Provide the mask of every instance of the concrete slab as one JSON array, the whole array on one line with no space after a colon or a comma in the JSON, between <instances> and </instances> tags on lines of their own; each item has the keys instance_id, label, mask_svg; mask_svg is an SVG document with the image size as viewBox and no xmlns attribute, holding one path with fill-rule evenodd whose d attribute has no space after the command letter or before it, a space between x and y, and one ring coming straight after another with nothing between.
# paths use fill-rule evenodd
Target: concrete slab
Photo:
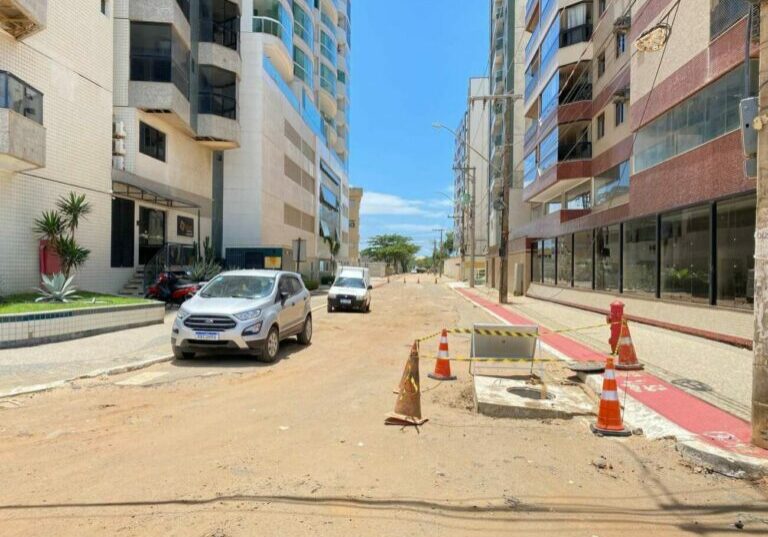
<instances>
[{"instance_id":1,"label":"concrete slab","mask_svg":"<svg viewBox=\"0 0 768 537\"><path fill-rule=\"evenodd\" d=\"M545 393L548 398L540 399L541 395L533 390L541 390L542 386L528 384L525 378L505 378L474 376L475 397L478 412L487 416L526 419L569 419L576 416L593 414L594 405L587 395L579 387L558 385L554 384L545 386Z\"/></svg>"}]
</instances>

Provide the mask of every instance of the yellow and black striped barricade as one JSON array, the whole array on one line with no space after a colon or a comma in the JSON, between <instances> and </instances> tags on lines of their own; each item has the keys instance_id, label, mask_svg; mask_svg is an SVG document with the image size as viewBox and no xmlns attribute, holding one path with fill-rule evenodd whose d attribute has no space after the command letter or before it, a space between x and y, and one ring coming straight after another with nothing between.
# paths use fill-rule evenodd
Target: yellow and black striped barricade
<instances>
[{"instance_id":1,"label":"yellow and black striped barricade","mask_svg":"<svg viewBox=\"0 0 768 537\"><path fill-rule=\"evenodd\" d=\"M472 329L471 346L471 358L486 358L473 363L473 373L478 375L493 376L516 376L530 373L535 355L539 330L537 325L506 325L474 324ZM516 358L515 362L492 361L488 358Z\"/></svg>"}]
</instances>

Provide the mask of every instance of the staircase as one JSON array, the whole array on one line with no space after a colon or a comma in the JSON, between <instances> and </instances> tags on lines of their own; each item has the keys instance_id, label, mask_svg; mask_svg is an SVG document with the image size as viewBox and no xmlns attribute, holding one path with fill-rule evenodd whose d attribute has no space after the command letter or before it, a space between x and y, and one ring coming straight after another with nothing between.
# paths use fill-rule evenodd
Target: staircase
<instances>
[{"instance_id":1,"label":"staircase","mask_svg":"<svg viewBox=\"0 0 768 537\"><path fill-rule=\"evenodd\" d=\"M144 266L139 266L131 278L118 293L122 296L127 296L144 297Z\"/></svg>"}]
</instances>

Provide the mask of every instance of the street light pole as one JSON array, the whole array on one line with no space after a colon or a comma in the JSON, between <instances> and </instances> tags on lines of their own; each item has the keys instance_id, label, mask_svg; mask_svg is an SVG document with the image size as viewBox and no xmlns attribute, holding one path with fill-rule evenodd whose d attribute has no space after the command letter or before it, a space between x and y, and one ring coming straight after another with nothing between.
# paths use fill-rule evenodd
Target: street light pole
<instances>
[{"instance_id":1,"label":"street light pole","mask_svg":"<svg viewBox=\"0 0 768 537\"><path fill-rule=\"evenodd\" d=\"M443 273L443 228L439 228L437 229L433 229L433 231L439 231L440 235L439 248L438 253L439 251L439 277L442 277Z\"/></svg>"}]
</instances>

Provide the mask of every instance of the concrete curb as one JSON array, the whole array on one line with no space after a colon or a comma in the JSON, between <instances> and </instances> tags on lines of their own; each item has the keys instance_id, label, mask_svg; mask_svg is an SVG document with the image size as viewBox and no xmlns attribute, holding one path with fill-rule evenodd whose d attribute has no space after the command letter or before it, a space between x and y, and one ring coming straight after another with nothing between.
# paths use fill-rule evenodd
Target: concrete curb
<instances>
[{"instance_id":1,"label":"concrete curb","mask_svg":"<svg viewBox=\"0 0 768 537\"><path fill-rule=\"evenodd\" d=\"M648 439L672 438L676 441L675 448L684 459L720 474L737 479L755 479L768 476L768 461L739 454L719 448L698 440L695 435L663 417L627 394L627 409L631 400L632 404L630 415L625 417L625 421L631 429L640 428ZM588 374L583 386L599 398L602 387L602 376ZM572 361L569 357L544 342L538 341L542 349L563 361ZM478 304L451 287L461 297L505 324L509 324L506 320ZM625 391L621 390L622 398Z\"/></svg>"},{"instance_id":2,"label":"concrete curb","mask_svg":"<svg viewBox=\"0 0 768 537\"><path fill-rule=\"evenodd\" d=\"M173 355L170 354L151 358L113 367L94 370L90 372L72 377L67 379L54 381L42 384L18 387L5 392L0 392L0 399L6 398L14 396L47 391L64 386L69 383L83 379L96 378L102 376L111 376L145 368L149 367L158 363L170 361L173 359Z\"/></svg>"}]
</instances>

